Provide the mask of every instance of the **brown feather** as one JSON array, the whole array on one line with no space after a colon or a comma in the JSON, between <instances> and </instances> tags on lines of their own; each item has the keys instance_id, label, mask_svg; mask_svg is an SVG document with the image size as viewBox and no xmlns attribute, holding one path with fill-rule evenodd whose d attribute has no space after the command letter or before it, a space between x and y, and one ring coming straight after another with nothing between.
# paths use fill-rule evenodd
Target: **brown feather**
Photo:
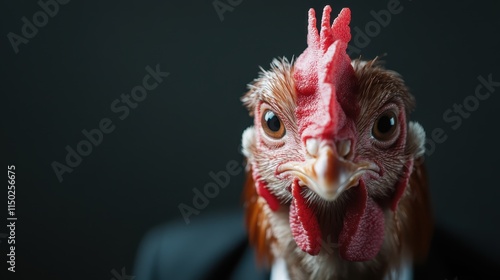
<instances>
[{"instance_id":1,"label":"brown feather","mask_svg":"<svg viewBox=\"0 0 500 280\"><path fill-rule=\"evenodd\" d=\"M414 164L413 171L411 175L406 193L401 200L394 216L396 225L394 233L399 241L399 247L404 242L411 252L415 261L423 261L427 255L433 231L433 222L431 210L427 177L423 162L423 158L416 158ZM360 60L355 60L354 65L359 84L359 101L363 110L362 115L367 114L374 114L370 110L377 109L372 104L384 104L387 100L396 97L400 97L405 105L407 120L415 105L415 101L405 85L401 77L397 73L383 68L382 63L377 57L374 60L368 61L363 65ZM407 143L407 153L413 154L418 147L414 146L415 143ZM364 126L370 125L370 123L358 122L357 124L358 130Z\"/></svg>"},{"instance_id":2,"label":"brown feather","mask_svg":"<svg viewBox=\"0 0 500 280\"><path fill-rule=\"evenodd\" d=\"M274 237L272 234L271 226L264 208L266 203L258 194L256 190L255 183L252 176L251 168L246 175L247 176L244 189L243 196L245 212L245 222L248 234L249 241L256 251L257 263L265 266L266 267L270 267L273 262L273 256L270 245L273 241Z\"/></svg>"},{"instance_id":3,"label":"brown feather","mask_svg":"<svg viewBox=\"0 0 500 280\"><path fill-rule=\"evenodd\" d=\"M402 233L403 237L410 248L412 252L414 261L419 262L424 261L428 252L433 232L433 222L427 177L425 166L420 158L415 164L414 170L411 176L409 185L410 191L400 202L398 211L401 218L405 218L405 226Z\"/></svg>"}]
</instances>

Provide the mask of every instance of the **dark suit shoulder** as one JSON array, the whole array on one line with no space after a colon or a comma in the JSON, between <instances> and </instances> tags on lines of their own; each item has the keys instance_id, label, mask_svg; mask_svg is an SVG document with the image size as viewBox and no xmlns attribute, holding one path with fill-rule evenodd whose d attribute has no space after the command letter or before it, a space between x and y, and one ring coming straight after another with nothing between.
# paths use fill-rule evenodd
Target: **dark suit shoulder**
<instances>
[{"instance_id":1,"label":"dark suit shoulder","mask_svg":"<svg viewBox=\"0 0 500 280\"><path fill-rule=\"evenodd\" d=\"M205 218L194 220L189 224L181 222L170 223L151 230L144 238L140 245L135 264L135 275L137 279L146 280L185 279L265 279L266 273L258 270L254 262L253 251L248 245L243 223L243 217L241 213L234 214L209 215Z\"/></svg>"}]
</instances>

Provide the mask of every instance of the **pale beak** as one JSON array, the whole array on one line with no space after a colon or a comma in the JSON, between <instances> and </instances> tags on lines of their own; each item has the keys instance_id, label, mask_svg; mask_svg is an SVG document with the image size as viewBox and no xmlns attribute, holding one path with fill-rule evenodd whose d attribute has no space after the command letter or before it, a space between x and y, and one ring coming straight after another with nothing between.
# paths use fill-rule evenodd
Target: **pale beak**
<instances>
[{"instance_id":1,"label":"pale beak","mask_svg":"<svg viewBox=\"0 0 500 280\"><path fill-rule=\"evenodd\" d=\"M299 179L299 185L306 186L323 198L328 201L333 201L344 191L350 188L358 185L360 177L367 171L371 170L376 171L377 167L375 164L366 162L355 163L344 158L349 153L343 144L339 149L344 156L339 156L336 145L325 144L313 149L313 155L308 159L302 162L288 162L281 165L278 169L278 173L289 173L295 176Z\"/></svg>"}]
</instances>

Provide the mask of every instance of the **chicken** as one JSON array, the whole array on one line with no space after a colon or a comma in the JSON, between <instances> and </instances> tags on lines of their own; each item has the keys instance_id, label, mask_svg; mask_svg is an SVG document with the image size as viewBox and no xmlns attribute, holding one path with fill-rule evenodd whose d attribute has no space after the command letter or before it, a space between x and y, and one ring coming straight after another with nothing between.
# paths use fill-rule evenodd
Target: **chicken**
<instances>
[{"instance_id":1,"label":"chicken","mask_svg":"<svg viewBox=\"0 0 500 280\"><path fill-rule=\"evenodd\" d=\"M396 72L384 69L378 59L369 61L351 60L345 51L350 38L350 9L344 8L330 26L331 6L325 6L320 31L317 30L314 9L309 10L307 48L293 63L284 58L272 61L270 70L263 70L249 86L249 90L241 99L254 119L254 124L242 133L242 150L247 160L247 179L244 192L247 231L260 262L275 268L284 263L288 277L292 279L399 279L412 263L424 259L427 253L433 228L426 176L423 163L425 132L420 124L407 121L415 103L403 80Z\"/></svg>"}]
</instances>

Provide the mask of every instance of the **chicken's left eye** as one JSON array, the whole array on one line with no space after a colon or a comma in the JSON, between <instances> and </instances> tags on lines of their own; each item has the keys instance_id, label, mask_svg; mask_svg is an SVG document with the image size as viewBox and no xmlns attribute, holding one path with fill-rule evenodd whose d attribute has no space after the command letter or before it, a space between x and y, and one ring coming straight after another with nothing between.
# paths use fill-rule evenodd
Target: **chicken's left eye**
<instances>
[{"instance_id":1,"label":"chicken's left eye","mask_svg":"<svg viewBox=\"0 0 500 280\"><path fill-rule=\"evenodd\" d=\"M394 136L397 130L397 117L395 112L391 110L387 110L378 117L374 124L372 131L372 135L377 139L381 141L387 141L393 139Z\"/></svg>"},{"instance_id":2,"label":"chicken's left eye","mask_svg":"<svg viewBox=\"0 0 500 280\"><path fill-rule=\"evenodd\" d=\"M267 135L273 138L281 138L283 137L285 133L285 129L283 124L279 118L274 112L270 110L266 110L262 116L262 126L264 130Z\"/></svg>"}]
</instances>

